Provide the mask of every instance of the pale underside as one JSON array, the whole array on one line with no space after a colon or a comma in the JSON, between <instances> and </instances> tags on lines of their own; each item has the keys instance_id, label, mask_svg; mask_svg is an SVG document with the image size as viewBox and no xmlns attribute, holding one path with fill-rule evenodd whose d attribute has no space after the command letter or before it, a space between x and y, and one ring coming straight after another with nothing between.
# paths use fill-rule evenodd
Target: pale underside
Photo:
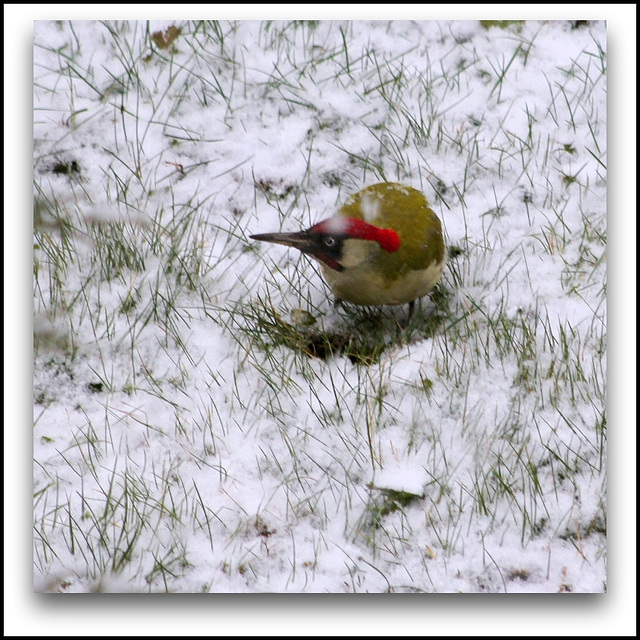
<instances>
[{"instance_id":1,"label":"pale underside","mask_svg":"<svg viewBox=\"0 0 640 640\"><path fill-rule=\"evenodd\" d=\"M322 269L326 280L333 292L338 298L357 305L394 305L408 303L427 294L437 283L442 275L445 264L444 260L440 262L433 262L426 269L409 271L397 279L391 280L386 279L381 273L376 273L370 263L364 263L341 272L322 265Z\"/></svg>"}]
</instances>

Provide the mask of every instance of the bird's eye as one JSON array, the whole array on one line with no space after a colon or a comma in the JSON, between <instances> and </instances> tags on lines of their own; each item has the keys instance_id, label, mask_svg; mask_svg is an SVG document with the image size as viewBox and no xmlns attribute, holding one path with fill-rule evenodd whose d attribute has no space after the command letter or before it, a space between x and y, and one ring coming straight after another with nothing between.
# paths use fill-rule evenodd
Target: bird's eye
<instances>
[{"instance_id":1,"label":"bird's eye","mask_svg":"<svg viewBox=\"0 0 640 640\"><path fill-rule=\"evenodd\" d=\"M326 247L333 247L336 243L336 239L332 236L326 236L323 241Z\"/></svg>"}]
</instances>

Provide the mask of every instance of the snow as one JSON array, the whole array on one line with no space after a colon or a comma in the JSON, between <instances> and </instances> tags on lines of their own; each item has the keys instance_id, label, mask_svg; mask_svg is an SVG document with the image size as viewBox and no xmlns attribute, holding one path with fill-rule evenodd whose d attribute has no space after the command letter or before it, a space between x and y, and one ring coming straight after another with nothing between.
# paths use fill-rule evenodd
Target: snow
<instances>
[{"instance_id":1,"label":"snow","mask_svg":"<svg viewBox=\"0 0 640 640\"><path fill-rule=\"evenodd\" d=\"M231 340L226 329L208 320L191 300L182 299L189 359L168 343L161 327L147 327L134 364L122 358L121 341L93 340L86 331L77 337L82 349L72 372L36 361L35 392L55 388L55 399L43 409L35 405L35 487L54 474L70 505L83 493L100 502L99 488L125 476L195 512L200 502L220 519L212 543L199 529L167 523L146 540L156 550L183 544L190 564L169 587L170 591L251 592L385 592L391 572L352 535L374 488L414 495L418 500L386 517L385 530L393 557L401 557L405 581L393 575L393 584L437 592L513 592L602 591L606 577L603 541L585 540L580 554L572 543L549 534L523 543L514 512L505 512L495 521L475 514L438 514L432 478L435 471L457 467L462 479L496 450L491 421L502 420L501 403L514 393L515 362L459 382L474 385L465 398L435 383L427 404L413 390L425 378L436 382L447 358L437 341L406 345L365 371L344 357L302 363L279 348L282 370L252 349L245 335ZM263 261L221 235L234 228L231 211L239 207L246 234L277 230L283 223L282 210L263 201L254 207L252 180L273 184L278 196L303 181L307 167L305 135L316 128L311 165L314 173L298 209L287 210L286 230L304 227L329 215L356 188L375 181L354 173L353 183L331 191L318 177L345 164L340 148L369 149L371 132L361 126L346 130L343 125L377 117L359 95L346 95L336 83L316 84L301 79L298 89L285 88L317 108L319 116L287 112L288 101L247 99L230 112L183 103L174 111L140 103L137 118L167 125L145 130L144 159L154 167L145 187L159 191L153 205L167 204L168 185L178 202L194 197L210 221L208 278L214 305L245 300L283 279L268 273L270 263L308 271L313 303L322 308L325 290L308 264L280 249ZM570 244L562 258L541 252L538 235L550 210L537 202L532 223L517 206L521 193L515 186L520 176L515 162L503 173L499 166L470 166L479 177L466 197L464 213L439 207L450 245L464 242L465 234L486 239L486 254L477 256L460 294L481 292L485 309L505 304L505 317L513 319L545 309L550 323L564 322L583 329L593 321L592 299L568 298L559 275L577 248ZM535 51L504 85L499 99L511 105L508 115L486 105L486 94L453 93L438 104L448 130L467 129L469 115L484 122L481 145L503 144L508 136L527 138L527 112L541 120L548 100L535 69L551 70L577 57L596 40L604 46L604 25L595 23L588 31L570 34L561 24L534 24L524 29L540 30ZM117 111L97 102L86 87L76 95L75 110L89 109L90 119L68 140L55 116L39 117L35 130L36 154L53 151L71 157L84 148L83 179L94 206L82 212L99 220L132 219L143 226L148 212L117 206L103 168L115 135L102 124L116 119ZM417 61L429 47L429 59L442 59L432 48L465 38L481 60L504 61L499 45L513 42L509 33L491 37L473 23L400 23L389 33L368 23L354 25L350 44L355 52L373 42L409 66L416 33L423 39L416 49ZM541 491L556 494L551 518L556 528L597 515L604 476L596 473L561 492L547 484ZM58 559L39 564L34 574L35 591L93 591L97 581L83 574L85 562L65 552L67 546L54 531L51 540L60 545ZM436 203L424 166L446 184L459 183L461 167L451 148L410 158L414 183ZM557 413L545 406L537 423L545 438L569 449L593 447L592 434L560 433ZM366 425L376 391L387 388L386 413L377 425L375 446L379 468L367 471ZM424 531L425 518L463 519L449 553ZM36 72L38 85L56 90L35 104L52 114L69 113L58 78ZM246 52L247 85L259 86L271 72L277 53L254 55ZM83 52L95 70L98 87L112 78L114 61L104 46ZM134 571L101 575L100 590L119 592L142 590ZM505 282L495 288L489 277L514 246L525 257ZM203 140L192 147L181 145L173 159L162 136L179 129L193 132ZM36 24L36 39L58 48L68 41L52 22ZM106 362L113 392L87 393L98 363ZM589 165L594 183L581 208L591 212L604 200L604 185L596 185L597 166ZM119 305L128 287L115 283L100 290L102 306ZM99 25L86 22L75 30L80 42L101 42ZM578 159L586 156L580 138L549 132L555 144L575 146ZM257 371L267 365L282 379L280 388L267 390ZM508 223L475 216L505 201ZM567 417L581 424L592 420L586 404L567 410ZM186 165L209 160L180 180L166 160ZM255 39L256 26L246 22L236 33L238 44ZM321 24L319 40L330 50L337 35ZM419 424L419 442L407 448L407 429ZM582 165L571 158L557 164L569 175ZM36 55L36 70L51 67L42 51ZM296 296L283 289L282 302L295 309ZM553 353L541 354L540 366L551 366ZM397 549L403 531L415 539ZM486 430L487 438L468 437L473 429ZM345 460L361 462L361 468L342 468ZM604 97L599 97L600 121L604 127ZM588 119L579 113L575 125L584 129ZM304 472L293 484L281 476ZM125 317L114 333L128 333ZM289 468L280 468L293 444ZM335 406L336 416L322 415L328 406ZM85 461L95 454L100 462L94 467ZM65 191L62 177L51 189ZM87 468L98 469L98 477L88 478ZM154 397L151 377L161 381ZM172 23L152 24L152 31ZM319 117L328 128L317 130Z\"/></svg>"},{"instance_id":2,"label":"snow","mask_svg":"<svg viewBox=\"0 0 640 640\"><path fill-rule=\"evenodd\" d=\"M266 29L256 22L222 25L230 52L241 49L246 72L241 92L233 63L212 56L209 70L198 63L195 77L213 83L203 100L173 98L193 54L176 49L176 71L167 87L161 59L135 65L145 88L131 98L117 89L96 101L97 88L119 79L121 61L108 45L109 29L92 21L74 26L77 49L74 59L91 79L73 84L77 127L62 135L54 114L66 114L70 97L60 87L56 49L69 25L36 22L36 175L46 176L51 158L82 158L82 195L65 175L43 179L41 189L68 202L87 194L92 217L104 224L114 219L114 199L119 203L117 216L136 221L126 232L143 235L154 213L175 203L195 208L203 218L206 262L202 272L212 304L207 318L184 291L176 299L182 346L173 343L158 319L143 330L122 313L97 330L81 316L75 320L79 353L71 365L43 349L36 358L35 490L47 493L35 513L44 521L43 537L64 535L48 517L48 487L53 482L72 512L99 510L108 486L120 502L128 499L131 486L149 496L148 509L169 499L178 513L154 532L141 515L141 549L174 557L169 586L140 550L127 568L131 589L182 591L383 591L387 589L447 592L507 591L506 571L518 575L519 561L536 568L517 580L517 591L558 592L560 579L546 571L548 553L571 553L564 539L544 534L544 541L525 544L515 505L533 518L540 507L523 478L512 478L522 493L511 506L498 503L482 514L463 502L470 486L486 487L486 469L520 439L501 445L500 429L524 429L521 445L528 455L532 410L559 451L581 452L592 467L598 443L578 429L563 431L562 419L587 425L595 418L582 408L533 405L513 387L520 370L515 363L459 368L461 395L437 366L465 354L428 344L398 347L365 371L339 356L324 362L302 362L281 346L269 357L229 330L224 310L263 290L257 257L244 251L245 233L271 230L266 214L303 182L310 218L332 197L317 175L304 178L317 157L334 170L344 164L343 147L364 155L375 139L371 134L386 118L378 68L362 62L344 77L361 72L363 90L339 91L339 83L311 70L299 76L295 65L309 65L304 42L282 40L283 22ZM375 54L392 69L407 68L406 93L390 97L418 116L411 92L419 102L425 47L439 57L446 75L473 55L481 82L452 91L445 86L437 111L448 130L470 136L469 111L483 123L476 144L489 149L526 139L528 119L545 120L551 98L541 79L553 73L558 86L574 57L594 57L605 36L602 23L571 33L568 23L527 23L517 32L468 27L454 57L446 55L454 36L435 35L433 24L393 23L390 27L358 21L349 25L351 57ZM582 220L566 196L545 195L544 180L559 183L559 171L574 171L571 161L531 184L531 220L522 213L522 186L536 174L518 162L486 151L470 158L474 182L465 195L467 231L455 206L440 210L450 245L464 246L483 236L486 247L474 257L476 270L458 295L477 295L484 309L503 309L508 322L544 311L578 328L594 313L569 297L557 274L570 260L542 253L533 240L556 207L565 207L561 224L570 230ZM113 571L102 556L89 563L60 538L55 561L37 546L36 590L56 576L66 592L107 589ZM547 475L539 491L555 497L556 506L538 519L559 530L596 519L603 504L576 501L576 492L600 495L601 473L581 475L582 486L562 489ZM118 308L132 289L143 305L147 289L159 284L160 304L173 293L161 262L149 255L144 270L157 275L137 286L135 273L103 284L87 310ZM575 591L605 590L603 541L594 536L568 565L562 584ZM397 509L381 502L386 521L364 565L349 559L367 552L360 539L378 505L370 487L428 498L419 506ZM604 182L597 162L582 153L583 173L593 186L580 192L582 216L603 217ZM438 491L461 491L448 540L439 539L440 514ZM459 183L459 162L450 145L440 157L435 150L428 154L443 183ZM340 30L323 21L313 28L295 29L325 51L337 47ZM505 69L516 41L530 48L515 67L508 83L491 86L496 66ZM403 571L372 569L376 545L391 546L391 556L402 559ZM140 180L129 183L126 197L117 198L117 183L108 177L132 163L139 167ZM432 402L412 390L420 385L419 373L435 360ZM144 38L143 23L129 23L118 37L138 43ZM566 143L571 127L545 132L552 150ZM519 258L496 287L494 275L512 254ZM324 289L316 285L311 295L318 310L326 304ZM595 92L588 103L603 112L605 94ZM267 197L251 206L254 179ZM280 304L295 308L296 300L285 290ZM527 163L549 162L544 155L533 153ZM553 100L560 113L548 126L570 116ZM421 161L408 146L408 166ZM605 128L602 120L591 123L595 136ZM170 23L151 23L151 31L168 29ZM234 221L231 200L244 209ZM69 295L82 284L68 281ZM101 544L91 530L89 546ZM266 49L249 46L266 38ZM425 574L425 548L432 566ZM290 78L281 77L290 59ZM284 251L273 259L292 260ZM410 538L400 547L396 536ZM310 269L298 260L294 269Z\"/></svg>"}]
</instances>

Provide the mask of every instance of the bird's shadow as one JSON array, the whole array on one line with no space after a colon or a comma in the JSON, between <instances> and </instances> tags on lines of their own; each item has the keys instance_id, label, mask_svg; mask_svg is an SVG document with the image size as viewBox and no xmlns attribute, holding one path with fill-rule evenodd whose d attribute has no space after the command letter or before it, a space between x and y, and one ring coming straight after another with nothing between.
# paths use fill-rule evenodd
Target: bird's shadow
<instances>
[{"instance_id":1,"label":"bird's shadow","mask_svg":"<svg viewBox=\"0 0 640 640\"><path fill-rule=\"evenodd\" d=\"M361 307L340 302L335 307L335 317L328 323L328 328L318 328L314 326L301 330L305 337L304 350L308 356L325 360L337 356L347 357L355 364L371 365L376 363L385 351L433 337L440 329L447 316L449 294L440 285L426 299L420 300L410 309L408 305L379 307Z\"/></svg>"}]
</instances>

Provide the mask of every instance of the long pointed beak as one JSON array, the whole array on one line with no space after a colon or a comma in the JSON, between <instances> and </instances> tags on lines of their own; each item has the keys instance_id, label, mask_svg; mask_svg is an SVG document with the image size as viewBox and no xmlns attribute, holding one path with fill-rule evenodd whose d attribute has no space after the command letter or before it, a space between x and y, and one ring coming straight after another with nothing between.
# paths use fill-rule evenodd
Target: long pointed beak
<instances>
[{"instance_id":1,"label":"long pointed beak","mask_svg":"<svg viewBox=\"0 0 640 640\"><path fill-rule=\"evenodd\" d=\"M329 250L322 245L322 236L317 234L312 228L306 230L290 233L270 233L253 235L249 236L251 239L283 245L295 248L307 255L319 261L331 269L338 271L343 271L344 267L340 264L338 254L334 251Z\"/></svg>"},{"instance_id":2,"label":"long pointed beak","mask_svg":"<svg viewBox=\"0 0 640 640\"><path fill-rule=\"evenodd\" d=\"M307 231L301 231L290 233L274 233L258 234L249 236L251 239L293 247L305 253L313 253L316 247L313 239Z\"/></svg>"}]
</instances>

